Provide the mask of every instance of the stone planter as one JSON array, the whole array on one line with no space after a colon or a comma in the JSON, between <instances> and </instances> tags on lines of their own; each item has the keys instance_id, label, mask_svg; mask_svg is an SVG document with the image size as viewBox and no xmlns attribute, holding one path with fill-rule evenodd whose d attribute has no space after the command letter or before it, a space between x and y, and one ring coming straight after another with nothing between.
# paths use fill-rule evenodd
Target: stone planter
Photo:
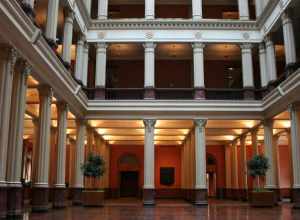
<instances>
[{"instance_id":1,"label":"stone planter","mask_svg":"<svg viewBox=\"0 0 300 220\"><path fill-rule=\"evenodd\" d=\"M83 205L89 207L102 207L104 204L104 198L105 194L104 191L100 190L84 190L83 193Z\"/></svg>"},{"instance_id":2,"label":"stone planter","mask_svg":"<svg viewBox=\"0 0 300 220\"><path fill-rule=\"evenodd\" d=\"M250 205L254 207L272 207L276 205L276 199L275 192L271 191L264 191L260 192L252 191L250 194Z\"/></svg>"}]
</instances>

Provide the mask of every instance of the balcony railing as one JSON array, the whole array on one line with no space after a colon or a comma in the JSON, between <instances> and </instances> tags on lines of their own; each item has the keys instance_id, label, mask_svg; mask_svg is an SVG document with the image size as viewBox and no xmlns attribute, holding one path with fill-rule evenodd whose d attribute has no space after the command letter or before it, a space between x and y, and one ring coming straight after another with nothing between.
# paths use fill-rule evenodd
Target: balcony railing
<instances>
[{"instance_id":1,"label":"balcony railing","mask_svg":"<svg viewBox=\"0 0 300 220\"><path fill-rule=\"evenodd\" d=\"M192 88L156 88L155 91L155 95L156 99L193 99L194 93L194 89Z\"/></svg>"}]
</instances>

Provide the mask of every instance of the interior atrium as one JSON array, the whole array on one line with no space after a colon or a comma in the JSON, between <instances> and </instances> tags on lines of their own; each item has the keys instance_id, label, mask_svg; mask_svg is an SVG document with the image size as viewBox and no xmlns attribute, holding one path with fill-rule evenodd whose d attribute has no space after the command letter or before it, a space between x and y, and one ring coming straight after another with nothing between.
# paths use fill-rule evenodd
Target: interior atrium
<instances>
[{"instance_id":1,"label":"interior atrium","mask_svg":"<svg viewBox=\"0 0 300 220\"><path fill-rule=\"evenodd\" d=\"M87 199L84 192L99 189L103 191L104 207L113 207L115 203L135 204L154 207L164 203L189 205L194 208L237 202L244 204L253 203L252 191L261 184L265 190L272 192L273 203L279 207L300 208L300 78L300 0L91 0L1 0L0 5L0 219L20 217L26 219L35 219L32 213L51 213L58 209L84 206ZM83 172L84 166L90 155L100 155L106 165L103 176L94 180ZM248 163L256 155L265 157L270 163L265 175L259 182L249 174ZM121 215L106 219L123 219ZM53 219L37 215L36 219ZM300 212L296 212L295 217L300 218ZM289 216L281 219L293 219Z\"/></svg>"}]
</instances>

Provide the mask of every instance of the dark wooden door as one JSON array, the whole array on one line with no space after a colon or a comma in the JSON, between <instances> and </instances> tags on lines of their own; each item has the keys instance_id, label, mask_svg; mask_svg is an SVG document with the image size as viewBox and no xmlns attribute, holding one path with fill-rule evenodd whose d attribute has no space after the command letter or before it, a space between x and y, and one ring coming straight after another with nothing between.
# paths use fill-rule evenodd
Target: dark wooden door
<instances>
[{"instance_id":1,"label":"dark wooden door","mask_svg":"<svg viewBox=\"0 0 300 220\"><path fill-rule=\"evenodd\" d=\"M138 195L138 178L139 176L137 171L122 171L120 174L120 196L123 197L137 197Z\"/></svg>"}]
</instances>

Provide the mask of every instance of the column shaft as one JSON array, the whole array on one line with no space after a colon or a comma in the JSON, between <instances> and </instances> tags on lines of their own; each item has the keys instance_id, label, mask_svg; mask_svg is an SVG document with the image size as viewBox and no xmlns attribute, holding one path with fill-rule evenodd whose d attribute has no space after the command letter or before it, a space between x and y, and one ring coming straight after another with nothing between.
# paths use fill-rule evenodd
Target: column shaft
<instances>
[{"instance_id":1,"label":"column shaft","mask_svg":"<svg viewBox=\"0 0 300 220\"><path fill-rule=\"evenodd\" d=\"M195 91L194 98L197 99L205 99L205 89L204 70L204 49L205 45L201 43L196 43L192 45L193 49L193 55L194 75L194 85Z\"/></svg>"},{"instance_id":2,"label":"column shaft","mask_svg":"<svg viewBox=\"0 0 300 220\"><path fill-rule=\"evenodd\" d=\"M192 0L192 6L193 20L198 20L202 19L202 0Z\"/></svg>"},{"instance_id":3,"label":"column shaft","mask_svg":"<svg viewBox=\"0 0 300 220\"><path fill-rule=\"evenodd\" d=\"M242 62L243 82L243 86L245 90L244 97L246 99L254 99L255 97L253 89L254 89L253 67L252 50L252 45L250 44L243 44L242 46L241 44L242 58Z\"/></svg>"},{"instance_id":4,"label":"column shaft","mask_svg":"<svg viewBox=\"0 0 300 220\"><path fill-rule=\"evenodd\" d=\"M77 44L76 53L76 57L75 72L75 76L76 80L81 81L82 79L82 72L83 62L83 58L84 42L82 37L78 40Z\"/></svg>"},{"instance_id":5,"label":"column shaft","mask_svg":"<svg viewBox=\"0 0 300 220\"><path fill-rule=\"evenodd\" d=\"M89 61L89 45L87 44L86 43L83 49L83 55L82 72L82 78L81 80L84 86L87 86L88 80L88 71L89 67L88 69Z\"/></svg>"},{"instance_id":6,"label":"column shaft","mask_svg":"<svg viewBox=\"0 0 300 220\"><path fill-rule=\"evenodd\" d=\"M91 0L86 0L84 1L85 5L88 15L91 15L91 5L92 7L91 2L92 4Z\"/></svg>"},{"instance_id":7,"label":"column shaft","mask_svg":"<svg viewBox=\"0 0 300 220\"><path fill-rule=\"evenodd\" d=\"M65 18L64 28L63 47L63 52L62 57L64 62L67 67L70 67L71 61L71 51L73 35L73 27L74 13L71 11L66 12L68 13L66 17Z\"/></svg>"},{"instance_id":8,"label":"column shaft","mask_svg":"<svg viewBox=\"0 0 300 220\"><path fill-rule=\"evenodd\" d=\"M155 87L155 48L157 46L153 43L145 43L144 46L145 50L144 65L144 80L145 94L145 98L154 99L155 97L154 89Z\"/></svg>"},{"instance_id":9,"label":"column shaft","mask_svg":"<svg viewBox=\"0 0 300 220\"><path fill-rule=\"evenodd\" d=\"M261 86L263 88L267 87L267 86L269 82L268 74L267 69L267 63L266 50L263 42L259 46L259 56L260 70Z\"/></svg>"},{"instance_id":10,"label":"column shaft","mask_svg":"<svg viewBox=\"0 0 300 220\"><path fill-rule=\"evenodd\" d=\"M289 17L287 13L283 13L282 18L282 23L284 40L285 56L286 61L286 65L292 64L296 63L296 54L295 37L294 33L292 20Z\"/></svg>"},{"instance_id":11,"label":"column shaft","mask_svg":"<svg viewBox=\"0 0 300 220\"><path fill-rule=\"evenodd\" d=\"M97 90L96 94L95 95L97 99L104 99L105 97L106 78L106 66L107 54L106 56L107 49L107 45L103 43L99 43L97 44L96 57L96 76L95 83Z\"/></svg>"},{"instance_id":12,"label":"column shaft","mask_svg":"<svg viewBox=\"0 0 300 220\"><path fill-rule=\"evenodd\" d=\"M108 15L108 0L98 0L98 19L107 19Z\"/></svg>"},{"instance_id":13,"label":"column shaft","mask_svg":"<svg viewBox=\"0 0 300 220\"><path fill-rule=\"evenodd\" d=\"M46 25L45 36L51 45L52 46L56 46L57 34L58 13L59 5L59 0L52 0L48 2L47 20Z\"/></svg>"},{"instance_id":14,"label":"column shaft","mask_svg":"<svg viewBox=\"0 0 300 220\"><path fill-rule=\"evenodd\" d=\"M145 19L154 19L155 17L155 0L145 0Z\"/></svg>"},{"instance_id":15,"label":"column shaft","mask_svg":"<svg viewBox=\"0 0 300 220\"><path fill-rule=\"evenodd\" d=\"M241 20L249 20L249 9L248 0L238 0L239 12L240 21Z\"/></svg>"},{"instance_id":16,"label":"column shaft","mask_svg":"<svg viewBox=\"0 0 300 220\"><path fill-rule=\"evenodd\" d=\"M276 58L275 53L275 48L273 43L269 36L268 38L267 36L266 41L266 47L267 63L267 67L269 75L268 78L270 80L269 83L272 82L274 82L277 78Z\"/></svg>"},{"instance_id":17,"label":"column shaft","mask_svg":"<svg viewBox=\"0 0 300 220\"><path fill-rule=\"evenodd\" d=\"M255 0L255 4L256 18L260 17L260 16L262 13L264 8L263 3L263 1L261 0Z\"/></svg>"}]
</instances>

